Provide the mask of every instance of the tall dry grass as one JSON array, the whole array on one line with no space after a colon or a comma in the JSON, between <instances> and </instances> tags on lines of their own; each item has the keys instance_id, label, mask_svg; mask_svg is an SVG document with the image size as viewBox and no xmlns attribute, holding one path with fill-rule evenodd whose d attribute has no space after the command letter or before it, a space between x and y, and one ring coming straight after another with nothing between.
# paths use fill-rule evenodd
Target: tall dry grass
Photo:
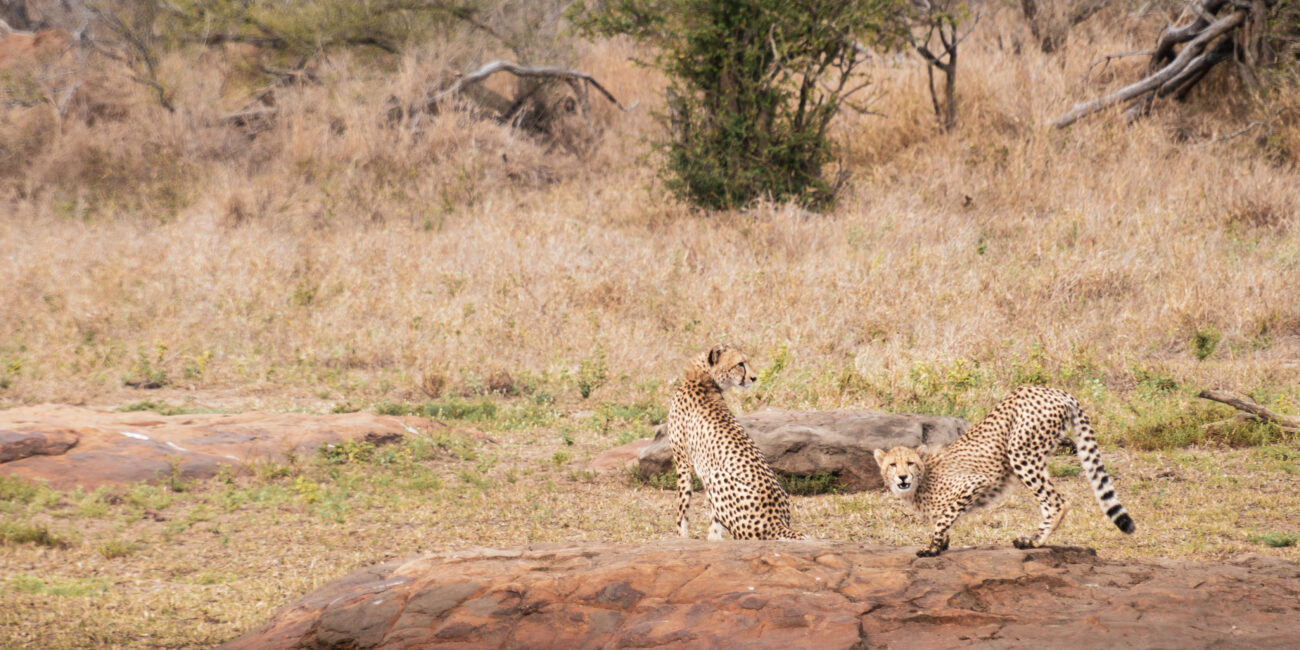
<instances>
[{"instance_id":1,"label":"tall dry grass","mask_svg":"<svg viewBox=\"0 0 1300 650\"><path fill-rule=\"evenodd\" d=\"M245 406L272 394L284 408L416 398L425 375L445 378L448 389L473 391L499 370L576 405L579 368L604 360L609 378L592 400L659 399L687 357L719 339L742 345L763 364L781 357L788 367L747 405L896 407L934 375L990 400L1037 364L1052 378L1095 390L1087 397L1124 401L1148 372L1195 385L1295 392L1300 372L1300 187L1291 157L1300 152L1300 126L1274 119L1266 134L1195 146L1246 124L1274 104L1196 96L1190 107L1168 103L1134 126L1102 115L1062 132L1045 126L1072 103L1131 81L1141 62L1120 60L1085 82L1085 69L1099 54L1145 48L1163 23L1155 16L1105 15L1075 29L1064 52L1045 56L1032 47L1017 13L995 9L963 46L958 84L960 127L946 136L936 131L921 65L914 57L878 57L872 67L875 114L846 113L836 131L854 178L834 210L818 216L787 205L761 205L744 213L702 214L669 199L657 182L651 138L664 80L629 61L630 45L608 42L579 46L579 63L635 111L597 107L604 138L593 152L577 157L463 113L446 112L414 129L383 121L388 96L412 100L448 73L438 43L383 65L331 55L319 84L280 92L277 127L250 139L214 118L240 105L250 85L237 53L178 53L164 63L177 85L177 113L165 113L132 88L120 117L58 123L38 110L9 110L0 126L6 143L41 134L20 164L6 164L1 218L0 403L118 401L137 397L122 381L165 374L167 396L191 389ZM1205 361L1196 358L1191 342L1198 331L1220 333L1221 341Z\"/></svg>"}]
</instances>

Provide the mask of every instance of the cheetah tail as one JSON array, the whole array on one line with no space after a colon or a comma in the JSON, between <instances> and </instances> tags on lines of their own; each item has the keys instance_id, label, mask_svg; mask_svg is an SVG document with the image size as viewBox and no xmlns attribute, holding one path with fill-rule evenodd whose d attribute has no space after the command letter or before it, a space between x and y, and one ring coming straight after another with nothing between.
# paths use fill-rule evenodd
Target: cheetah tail
<instances>
[{"instance_id":1,"label":"cheetah tail","mask_svg":"<svg viewBox=\"0 0 1300 650\"><path fill-rule=\"evenodd\" d=\"M1110 479L1101 460L1096 438L1087 416L1076 401L1071 423L1075 435L1076 451L1084 471L1089 480L1095 497L1101 509L1123 533L1132 534L1136 529L1134 522L1118 499Z\"/></svg>"}]
</instances>

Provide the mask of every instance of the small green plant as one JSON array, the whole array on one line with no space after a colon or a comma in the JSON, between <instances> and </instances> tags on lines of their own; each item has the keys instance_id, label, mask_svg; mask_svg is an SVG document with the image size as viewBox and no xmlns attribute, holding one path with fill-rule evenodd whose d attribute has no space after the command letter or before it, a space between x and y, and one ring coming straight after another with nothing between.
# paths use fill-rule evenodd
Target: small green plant
<instances>
[{"instance_id":1,"label":"small green plant","mask_svg":"<svg viewBox=\"0 0 1300 650\"><path fill-rule=\"evenodd\" d=\"M213 357L211 350L203 350L199 355L190 358L186 360L183 366L183 375L184 379L189 380L197 379L204 374Z\"/></svg>"},{"instance_id":2,"label":"small green plant","mask_svg":"<svg viewBox=\"0 0 1300 650\"><path fill-rule=\"evenodd\" d=\"M169 462L170 470L164 481L164 485L174 493L181 493L189 490L193 482L192 480L185 479L181 468L182 460L180 456L169 456Z\"/></svg>"},{"instance_id":3,"label":"small green plant","mask_svg":"<svg viewBox=\"0 0 1300 650\"><path fill-rule=\"evenodd\" d=\"M566 450L561 449L556 451L551 458L551 463L557 466L563 465L571 460L572 454Z\"/></svg>"},{"instance_id":4,"label":"small green plant","mask_svg":"<svg viewBox=\"0 0 1300 650\"><path fill-rule=\"evenodd\" d=\"M1217 347L1221 339L1221 333L1213 325L1207 324L1198 328L1194 333L1191 342L1191 347L1193 354L1198 361L1203 361L1213 354Z\"/></svg>"},{"instance_id":5,"label":"small green plant","mask_svg":"<svg viewBox=\"0 0 1300 650\"><path fill-rule=\"evenodd\" d=\"M1178 388L1178 382L1162 371L1145 368L1138 368L1133 371L1134 377L1138 384L1139 389L1145 398L1150 399L1166 393L1170 393Z\"/></svg>"},{"instance_id":6,"label":"small green plant","mask_svg":"<svg viewBox=\"0 0 1300 650\"><path fill-rule=\"evenodd\" d=\"M175 500L175 493L167 491L157 486L144 483L138 483L131 486L126 493L125 500L129 505L146 510L159 511L168 508Z\"/></svg>"},{"instance_id":7,"label":"small green plant","mask_svg":"<svg viewBox=\"0 0 1300 650\"><path fill-rule=\"evenodd\" d=\"M1069 462L1062 460L1051 460L1048 469L1051 476L1058 477L1072 477L1080 475L1082 471L1082 467L1076 462Z\"/></svg>"},{"instance_id":8,"label":"small green plant","mask_svg":"<svg viewBox=\"0 0 1300 650\"><path fill-rule=\"evenodd\" d=\"M113 559L128 556L136 550L136 546L134 543L118 539L112 539L99 544L96 550L100 555L106 559Z\"/></svg>"},{"instance_id":9,"label":"small green plant","mask_svg":"<svg viewBox=\"0 0 1300 650\"><path fill-rule=\"evenodd\" d=\"M593 354L581 360L577 380L580 395L583 399L587 399L593 391L604 385L608 377L608 372L605 353L602 347L598 346Z\"/></svg>"},{"instance_id":10,"label":"small green plant","mask_svg":"<svg viewBox=\"0 0 1300 650\"><path fill-rule=\"evenodd\" d=\"M1045 362L1047 358L1046 352L1041 344L1035 343L1031 347L1028 357L1022 360L1017 360L1013 363L1012 370L1013 375L1012 384L1017 385L1029 384L1038 385L1046 385L1051 383L1051 375L1045 368Z\"/></svg>"},{"instance_id":11,"label":"small green plant","mask_svg":"<svg viewBox=\"0 0 1300 650\"><path fill-rule=\"evenodd\" d=\"M154 354L152 358L145 350L141 349L135 362L132 366L129 375L123 378L123 384L135 388L154 389L167 386L170 382L162 365L167 349L165 344L160 343L155 346Z\"/></svg>"},{"instance_id":12,"label":"small green plant","mask_svg":"<svg viewBox=\"0 0 1300 650\"><path fill-rule=\"evenodd\" d=\"M318 447L318 456L327 464L345 464L368 463L376 459L376 448L372 443L359 439L349 439L339 443L329 443Z\"/></svg>"},{"instance_id":13,"label":"small green plant","mask_svg":"<svg viewBox=\"0 0 1300 650\"><path fill-rule=\"evenodd\" d=\"M80 500L77 504L75 512L79 517L100 518L107 516L110 511L109 504L105 501L106 490L101 488Z\"/></svg>"},{"instance_id":14,"label":"small green plant","mask_svg":"<svg viewBox=\"0 0 1300 650\"><path fill-rule=\"evenodd\" d=\"M321 497L321 489L319 484L305 476L300 475L293 481L293 489L300 499L310 504L319 501Z\"/></svg>"},{"instance_id":15,"label":"small green plant","mask_svg":"<svg viewBox=\"0 0 1300 650\"><path fill-rule=\"evenodd\" d=\"M1300 534L1285 533L1274 531L1270 531L1262 534L1253 534L1249 535L1248 540L1253 543L1265 545L1278 548L1296 546L1300 543Z\"/></svg>"}]
</instances>

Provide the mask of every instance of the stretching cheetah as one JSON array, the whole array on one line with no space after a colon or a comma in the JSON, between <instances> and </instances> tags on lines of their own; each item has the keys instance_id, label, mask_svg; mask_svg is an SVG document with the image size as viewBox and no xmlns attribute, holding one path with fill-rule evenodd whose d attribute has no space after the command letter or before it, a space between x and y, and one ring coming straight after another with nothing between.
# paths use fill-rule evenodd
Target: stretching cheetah
<instances>
[{"instance_id":1,"label":"stretching cheetah","mask_svg":"<svg viewBox=\"0 0 1300 650\"><path fill-rule=\"evenodd\" d=\"M805 537L789 528L790 514L788 498L759 449L739 424L723 399L723 391L732 386L748 387L756 380L743 353L724 345L720 345L696 358L688 367L672 398L667 423L677 474L677 526L682 537L689 537L686 514L692 493L691 472L699 476L712 506L712 520L708 533L709 540L721 540L725 530L736 539L801 539Z\"/></svg>"},{"instance_id":2,"label":"stretching cheetah","mask_svg":"<svg viewBox=\"0 0 1300 650\"><path fill-rule=\"evenodd\" d=\"M1047 457L1066 437L1067 429L1074 429L1076 451L1100 507L1121 531L1129 535L1135 531L1134 522L1118 500L1099 455L1096 439L1088 418L1074 397L1060 389L1038 386L1021 386L1000 402L991 413L945 448L934 450L899 447L889 451L875 450L875 457L887 487L934 523L929 546L917 552L920 557L935 556L947 549L949 528L964 511L986 505L1010 487L1012 474L1036 495L1044 519L1035 536L1015 538L1013 546L1024 549L1042 545L1061 522L1068 508L1064 498L1053 486L1047 468Z\"/></svg>"}]
</instances>

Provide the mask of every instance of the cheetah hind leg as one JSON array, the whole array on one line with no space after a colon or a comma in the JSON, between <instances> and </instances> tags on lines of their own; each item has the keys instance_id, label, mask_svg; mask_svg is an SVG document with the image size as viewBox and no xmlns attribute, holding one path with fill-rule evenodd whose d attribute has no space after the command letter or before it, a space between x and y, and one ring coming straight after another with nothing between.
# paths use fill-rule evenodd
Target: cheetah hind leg
<instances>
[{"instance_id":1,"label":"cheetah hind leg","mask_svg":"<svg viewBox=\"0 0 1300 650\"><path fill-rule=\"evenodd\" d=\"M727 532L727 528L720 522L718 518L714 515L708 530L708 541L720 541L724 539L724 533Z\"/></svg>"},{"instance_id":2,"label":"cheetah hind leg","mask_svg":"<svg viewBox=\"0 0 1300 650\"><path fill-rule=\"evenodd\" d=\"M1046 465L1045 459L1041 459L1036 463L1024 463L1024 469L1017 473L1022 482L1033 492L1039 503L1043 520L1034 536L1022 536L1013 540L1013 546L1019 549L1026 549L1042 546L1063 520L1069 508L1064 497L1055 487L1051 481Z\"/></svg>"},{"instance_id":3,"label":"cheetah hind leg","mask_svg":"<svg viewBox=\"0 0 1300 650\"><path fill-rule=\"evenodd\" d=\"M692 468L684 459L676 458L675 463L677 470L676 478L678 495L676 512L679 535L684 538L689 538L687 514L692 494Z\"/></svg>"}]
</instances>

